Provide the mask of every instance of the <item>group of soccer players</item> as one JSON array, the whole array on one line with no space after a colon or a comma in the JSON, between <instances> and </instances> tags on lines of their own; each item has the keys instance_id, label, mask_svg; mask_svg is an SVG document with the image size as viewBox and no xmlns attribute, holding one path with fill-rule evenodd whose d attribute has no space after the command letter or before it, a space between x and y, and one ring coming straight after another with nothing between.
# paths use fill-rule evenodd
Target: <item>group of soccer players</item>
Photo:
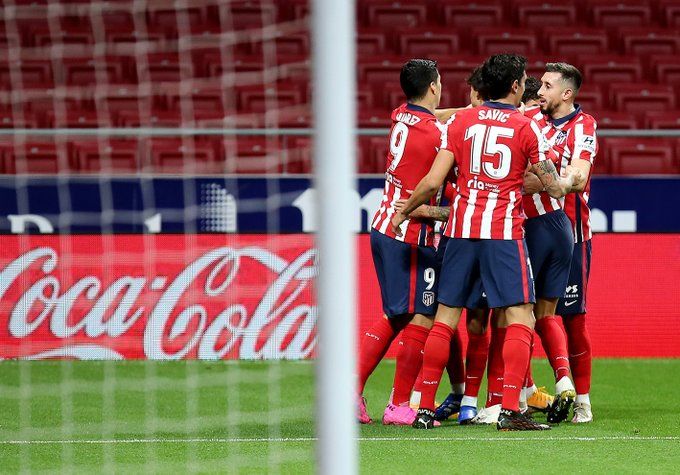
<instances>
[{"instance_id":1,"label":"group of soccer players","mask_svg":"<svg viewBox=\"0 0 680 475\"><path fill-rule=\"evenodd\" d=\"M541 79L527 78L525 57L504 54L492 56L469 75L471 105L458 109L439 109L442 85L436 62L415 58L404 65L399 79L407 102L393 111L383 199L372 223L371 247L385 314L361 338L357 403L359 422L370 423L363 392L366 382L395 339L400 335L392 393L381 422L429 430L456 412L459 424L495 424L499 430L545 430L551 427L533 420L530 409L546 411L548 423L566 421L573 406L572 423L592 421L590 401L591 349L585 322L586 293L591 251L591 234L588 203L591 169L597 151L596 122L574 102L582 81L579 70L566 63L548 63ZM532 381L530 363L535 333L539 337L555 374L555 397L539 390ZM445 367L448 371L452 392L438 408L434 398ZM466 308L468 343L465 359L457 329L462 311ZM485 407L478 411L477 398L483 374L487 365L488 391ZM555 315L562 316L563 331Z\"/></svg>"}]
</instances>

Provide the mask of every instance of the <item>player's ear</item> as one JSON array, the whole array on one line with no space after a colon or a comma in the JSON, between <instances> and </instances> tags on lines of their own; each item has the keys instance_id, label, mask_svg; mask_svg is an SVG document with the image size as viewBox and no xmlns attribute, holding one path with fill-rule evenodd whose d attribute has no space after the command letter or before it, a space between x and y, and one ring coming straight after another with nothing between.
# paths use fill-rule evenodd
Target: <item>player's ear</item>
<instances>
[{"instance_id":1,"label":"player's ear","mask_svg":"<svg viewBox=\"0 0 680 475\"><path fill-rule=\"evenodd\" d=\"M516 94L518 92L519 88L519 82L518 80L514 80L513 85L512 83L511 91Z\"/></svg>"}]
</instances>

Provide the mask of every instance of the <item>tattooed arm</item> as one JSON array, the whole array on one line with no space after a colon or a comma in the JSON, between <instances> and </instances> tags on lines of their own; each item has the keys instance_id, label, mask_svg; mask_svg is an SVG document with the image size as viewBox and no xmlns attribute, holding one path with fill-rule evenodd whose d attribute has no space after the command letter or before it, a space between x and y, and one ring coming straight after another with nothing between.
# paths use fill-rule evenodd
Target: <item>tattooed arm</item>
<instances>
[{"instance_id":1,"label":"tattooed arm","mask_svg":"<svg viewBox=\"0 0 680 475\"><path fill-rule=\"evenodd\" d=\"M437 221L447 221L449 217L449 208L440 206L421 205L409 214L410 217L421 219L431 219ZM397 212L402 211L407 200L398 200L394 207Z\"/></svg>"},{"instance_id":2,"label":"tattooed arm","mask_svg":"<svg viewBox=\"0 0 680 475\"><path fill-rule=\"evenodd\" d=\"M560 198L571 192L573 187L578 185L580 181L580 172L572 166L567 166L565 172L565 177L560 177L552 161L548 160L543 160L531 166L531 171L537 176L550 196L554 198Z\"/></svg>"}]
</instances>

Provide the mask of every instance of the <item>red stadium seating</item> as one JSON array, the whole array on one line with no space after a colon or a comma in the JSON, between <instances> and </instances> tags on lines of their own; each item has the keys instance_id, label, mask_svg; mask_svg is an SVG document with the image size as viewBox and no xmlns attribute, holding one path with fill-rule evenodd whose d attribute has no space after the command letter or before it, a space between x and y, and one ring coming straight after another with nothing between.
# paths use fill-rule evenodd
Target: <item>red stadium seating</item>
<instances>
[{"instance_id":1,"label":"red stadium seating","mask_svg":"<svg viewBox=\"0 0 680 475\"><path fill-rule=\"evenodd\" d=\"M538 42L536 37L531 30L516 30L498 27L500 28L474 28L471 35L476 39L477 53L484 55L512 52L528 56L536 53Z\"/></svg>"},{"instance_id":2,"label":"red stadium seating","mask_svg":"<svg viewBox=\"0 0 680 475\"><path fill-rule=\"evenodd\" d=\"M680 129L680 115L675 111L671 111L667 112L649 112L645 114L645 119L644 123L646 127L653 129Z\"/></svg>"},{"instance_id":3,"label":"red stadium seating","mask_svg":"<svg viewBox=\"0 0 680 475\"><path fill-rule=\"evenodd\" d=\"M652 69L656 77L656 81L661 84L676 85L680 84L680 63L677 55L652 55L649 60Z\"/></svg>"},{"instance_id":4,"label":"red stadium seating","mask_svg":"<svg viewBox=\"0 0 680 475\"><path fill-rule=\"evenodd\" d=\"M642 65L635 57L621 57L604 55L600 56L591 55L587 57L581 57L580 60L584 65L582 71L588 83L602 84L619 83L634 83L642 80Z\"/></svg>"},{"instance_id":5,"label":"red stadium seating","mask_svg":"<svg viewBox=\"0 0 680 475\"><path fill-rule=\"evenodd\" d=\"M671 27L680 27L680 3L677 2L677 0L660 0L659 2L660 14L663 19L666 26Z\"/></svg>"},{"instance_id":6,"label":"red stadium seating","mask_svg":"<svg viewBox=\"0 0 680 475\"><path fill-rule=\"evenodd\" d=\"M652 54L667 54L671 55L680 52L680 37L677 31L667 31L656 28L623 28L618 32L623 43L623 53L632 56L644 56Z\"/></svg>"},{"instance_id":7,"label":"red stadium seating","mask_svg":"<svg viewBox=\"0 0 680 475\"><path fill-rule=\"evenodd\" d=\"M388 43L386 39L386 33L381 29L373 29L369 30L365 29L360 29L358 33L357 48L357 54L359 58L367 56L376 56L384 53L388 51Z\"/></svg>"},{"instance_id":8,"label":"red stadium seating","mask_svg":"<svg viewBox=\"0 0 680 475\"><path fill-rule=\"evenodd\" d=\"M543 0L525 1L527 0L518 2L515 8L518 22L520 26L531 28L540 27L550 25L565 25L575 23L577 15L577 10L574 4L552 0Z\"/></svg>"},{"instance_id":9,"label":"red stadium seating","mask_svg":"<svg viewBox=\"0 0 680 475\"><path fill-rule=\"evenodd\" d=\"M615 84L611 86L613 97L617 110L637 114L642 114L649 111L666 111L673 110L676 104L673 90L670 86L666 86L650 84L637 85L629 84Z\"/></svg>"},{"instance_id":10,"label":"red stadium seating","mask_svg":"<svg viewBox=\"0 0 680 475\"><path fill-rule=\"evenodd\" d=\"M579 91L576 102L580 104L583 109L587 113L592 110L600 110L609 108L609 102L606 96L602 92L602 91L598 85L585 84Z\"/></svg>"},{"instance_id":11,"label":"red stadium seating","mask_svg":"<svg viewBox=\"0 0 680 475\"><path fill-rule=\"evenodd\" d=\"M14 163L11 173L23 173L54 174L60 171L66 171L69 169L65 146L58 149L53 142L29 142L23 146L17 145L12 149L9 156Z\"/></svg>"},{"instance_id":12,"label":"red stadium seating","mask_svg":"<svg viewBox=\"0 0 680 475\"><path fill-rule=\"evenodd\" d=\"M443 19L443 24L449 27L460 28L468 28L478 26L485 26L500 25L503 19L503 8L501 2L484 2L477 1L469 3L461 2L454 2L454 4L448 4L444 3L441 14L437 16Z\"/></svg>"},{"instance_id":13,"label":"red stadium seating","mask_svg":"<svg viewBox=\"0 0 680 475\"><path fill-rule=\"evenodd\" d=\"M225 162L223 172L228 173L258 174L275 173L281 173L283 169L278 149L273 146L272 142L263 137L240 137L224 139L222 143Z\"/></svg>"},{"instance_id":14,"label":"red stadium seating","mask_svg":"<svg viewBox=\"0 0 680 475\"><path fill-rule=\"evenodd\" d=\"M141 148L142 166L150 167L150 171L161 173L218 173L222 171L222 164L217 159L217 152L210 142L190 137L184 139L176 138L155 138L144 142Z\"/></svg>"},{"instance_id":15,"label":"red stadium seating","mask_svg":"<svg viewBox=\"0 0 680 475\"><path fill-rule=\"evenodd\" d=\"M641 2L617 0L608 1L596 0L591 8L591 20L594 26L601 27L635 26L646 25L650 23L652 15L650 6Z\"/></svg>"},{"instance_id":16,"label":"red stadium seating","mask_svg":"<svg viewBox=\"0 0 680 475\"><path fill-rule=\"evenodd\" d=\"M375 4L369 4L366 8L366 18L368 26L376 27L380 27L388 29L395 28L401 29L419 26L426 22L427 12L426 5L413 4L407 3L402 4L389 2L381 3Z\"/></svg>"},{"instance_id":17,"label":"red stadium seating","mask_svg":"<svg viewBox=\"0 0 680 475\"><path fill-rule=\"evenodd\" d=\"M551 55L566 56L572 56L582 54L602 54L608 51L609 44L606 30L600 29L575 29L570 27L554 28L550 27L545 29L544 34L548 42L548 48Z\"/></svg>"},{"instance_id":18,"label":"red stadium seating","mask_svg":"<svg viewBox=\"0 0 680 475\"><path fill-rule=\"evenodd\" d=\"M140 168L138 161L138 143L136 140L107 139L100 141L91 140L85 141L80 140L73 143L71 152L75 169L81 172L85 172L90 173L95 172L136 173Z\"/></svg>"},{"instance_id":19,"label":"red stadium seating","mask_svg":"<svg viewBox=\"0 0 680 475\"><path fill-rule=\"evenodd\" d=\"M635 129L640 127L636 117L624 112L603 111L583 110L587 113L593 116L596 120L598 125L598 129Z\"/></svg>"},{"instance_id":20,"label":"red stadium seating","mask_svg":"<svg viewBox=\"0 0 680 475\"><path fill-rule=\"evenodd\" d=\"M402 33L399 35L400 45L399 52L406 57L418 57L435 58L445 56L450 56L458 52L459 44L458 36L449 30L434 31L430 30L423 31L419 30L408 33Z\"/></svg>"},{"instance_id":21,"label":"red stadium seating","mask_svg":"<svg viewBox=\"0 0 680 475\"><path fill-rule=\"evenodd\" d=\"M673 156L673 151L670 144L658 139L652 141L626 138L608 138L607 143L607 149L611 165L611 171L615 174L635 175L644 174L657 174L680 173L678 165Z\"/></svg>"}]
</instances>

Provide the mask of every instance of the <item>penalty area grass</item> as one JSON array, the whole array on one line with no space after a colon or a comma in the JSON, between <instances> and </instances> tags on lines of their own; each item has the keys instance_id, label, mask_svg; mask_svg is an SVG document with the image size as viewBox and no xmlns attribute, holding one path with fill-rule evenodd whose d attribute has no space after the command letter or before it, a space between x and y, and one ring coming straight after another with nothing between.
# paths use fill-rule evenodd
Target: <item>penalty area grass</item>
<instances>
[{"instance_id":1,"label":"penalty area grass","mask_svg":"<svg viewBox=\"0 0 680 475\"><path fill-rule=\"evenodd\" d=\"M3 361L0 365L0 472L69 471L76 473L115 472L314 473L314 368L311 362L159 362ZM549 471L584 473L677 473L680 462L680 412L674 375L680 374L680 360L654 359L599 359L594 361L594 385L591 393L595 422L585 425L561 424L546 432L500 433L494 427L458 426L453 420L432 431L417 431L408 427L385 427L379 423L391 386L395 362L382 362L367 385L368 408L375 424L358 428L361 473L469 473ZM536 384L554 387L547 361L536 359L533 366ZM437 400L445 398L449 385L445 375Z\"/></svg>"}]
</instances>

